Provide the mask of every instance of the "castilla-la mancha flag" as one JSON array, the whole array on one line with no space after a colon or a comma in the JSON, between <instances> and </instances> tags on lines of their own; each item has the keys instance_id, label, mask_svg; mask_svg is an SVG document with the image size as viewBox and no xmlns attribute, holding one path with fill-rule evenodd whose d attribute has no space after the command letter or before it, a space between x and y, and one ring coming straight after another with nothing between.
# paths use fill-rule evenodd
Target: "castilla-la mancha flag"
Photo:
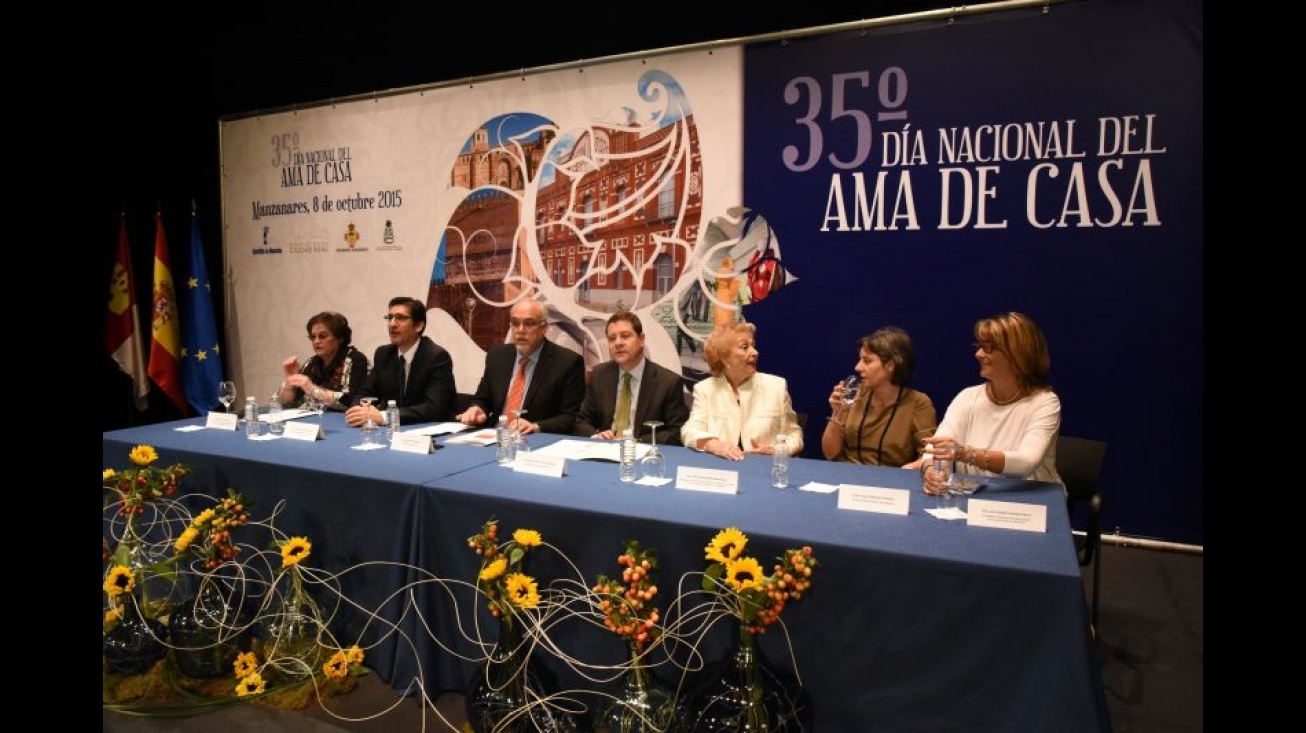
<instances>
[{"instance_id":1,"label":"castilla-la mancha flag","mask_svg":"<svg viewBox=\"0 0 1306 733\"><path fill-rule=\"evenodd\" d=\"M180 360L181 346L180 327L169 255L161 213L156 213L156 233L153 278L152 337L148 369L149 376L180 410L183 416L190 416L190 410L183 393L180 374Z\"/></svg>"},{"instance_id":2,"label":"castilla-la mancha flag","mask_svg":"<svg viewBox=\"0 0 1306 733\"><path fill-rule=\"evenodd\" d=\"M137 410L143 410L147 408L149 387L141 338L137 336L139 321L126 224L125 214L120 217L120 230L113 270L109 286L108 303L104 340L106 352L133 381L133 401Z\"/></svg>"}]
</instances>

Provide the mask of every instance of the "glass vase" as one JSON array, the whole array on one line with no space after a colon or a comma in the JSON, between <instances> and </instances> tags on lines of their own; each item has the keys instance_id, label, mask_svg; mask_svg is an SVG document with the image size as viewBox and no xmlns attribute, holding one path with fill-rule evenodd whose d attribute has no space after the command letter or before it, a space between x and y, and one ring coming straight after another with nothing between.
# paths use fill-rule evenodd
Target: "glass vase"
<instances>
[{"instance_id":1,"label":"glass vase","mask_svg":"<svg viewBox=\"0 0 1306 733\"><path fill-rule=\"evenodd\" d=\"M670 729L675 708L675 699L666 686L656 679L644 663L644 656L631 645L628 665L615 699L608 701L597 713L594 724L594 733L661 733Z\"/></svg>"},{"instance_id":2,"label":"glass vase","mask_svg":"<svg viewBox=\"0 0 1306 733\"><path fill-rule=\"evenodd\" d=\"M757 645L754 634L746 625L739 623L735 647L724 660L704 670L678 710L678 730L696 733L743 733L812 731L812 710L809 693L791 676L778 672L764 657Z\"/></svg>"},{"instance_id":3,"label":"glass vase","mask_svg":"<svg viewBox=\"0 0 1306 733\"><path fill-rule=\"evenodd\" d=\"M526 733L545 732L570 733L580 730L574 717L541 700L549 696L547 674L522 645L522 618L499 620L497 642L485 662L480 665L469 681L465 702L468 730L474 733Z\"/></svg>"},{"instance_id":4,"label":"glass vase","mask_svg":"<svg viewBox=\"0 0 1306 733\"><path fill-rule=\"evenodd\" d=\"M263 651L271 667L275 670L280 681L293 681L306 679L317 671L324 660L324 648L320 642L322 627L319 608L314 600L305 590L297 567L291 566L284 575L289 578L288 586L282 597L281 606L266 621L263 626L265 632Z\"/></svg>"},{"instance_id":5,"label":"glass vase","mask_svg":"<svg viewBox=\"0 0 1306 733\"><path fill-rule=\"evenodd\" d=\"M124 601L121 617L103 634L103 650L107 671L114 674L137 675L146 673L166 654L167 648L164 642L167 632L166 627L159 621L142 614L137 596L131 592L123 595Z\"/></svg>"},{"instance_id":6,"label":"glass vase","mask_svg":"<svg viewBox=\"0 0 1306 733\"><path fill-rule=\"evenodd\" d=\"M241 615L216 577L209 574L197 575L185 574L190 591L173 609L170 620L169 633L173 647L174 660L180 673L194 678L209 679L231 674L236 656L249 647L249 632L243 629Z\"/></svg>"}]
</instances>

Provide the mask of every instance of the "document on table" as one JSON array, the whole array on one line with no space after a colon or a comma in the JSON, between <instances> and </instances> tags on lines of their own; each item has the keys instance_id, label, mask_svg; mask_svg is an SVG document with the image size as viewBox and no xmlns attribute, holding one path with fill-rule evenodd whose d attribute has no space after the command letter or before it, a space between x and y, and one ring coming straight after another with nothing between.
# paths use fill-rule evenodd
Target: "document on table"
<instances>
[{"instance_id":1,"label":"document on table","mask_svg":"<svg viewBox=\"0 0 1306 733\"><path fill-rule=\"evenodd\" d=\"M258 416L259 421L266 422L280 422L316 414L318 412L301 408L292 408L266 414L262 414Z\"/></svg>"},{"instance_id":2,"label":"document on table","mask_svg":"<svg viewBox=\"0 0 1306 733\"><path fill-rule=\"evenodd\" d=\"M495 444L497 441L497 437L495 428L487 428L472 432L460 434L446 439L445 444L455 444L479 446L486 446Z\"/></svg>"},{"instance_id":3,"label":"document on table","mask_svg":"<svg viewBox=\"0 0 1306 733\"><path fill-rule=\"evenodd\" d=\"M620 462L620 441L612 441L593 439L584 440L580 439L563 439L538 449L533 452L549 455L556 455L575 460L598 460L616 463ZM637 460L645 455L651 450L651 446L642 443L636 445L636 454Z\"/></svg>"},{"instance_id":4,"label":"document on table","mask_svg":"<svg viewBox=\"0 0 1306 733\"><path fill-rule=\"evenodd\" d=\"M433 425L410 429L401 427L401 432L417 435L423 435L432 436L457 433L462 432L470 427L460 422L453 421L451 422L444 422Z\"/></svg>"}]
</instances>

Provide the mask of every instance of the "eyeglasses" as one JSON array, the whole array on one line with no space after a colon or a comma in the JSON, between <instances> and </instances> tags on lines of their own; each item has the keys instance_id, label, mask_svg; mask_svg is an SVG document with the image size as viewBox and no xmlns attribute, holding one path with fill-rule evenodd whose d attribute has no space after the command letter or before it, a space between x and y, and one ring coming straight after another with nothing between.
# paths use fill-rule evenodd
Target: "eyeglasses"
<instances>
[{"instance_id":1,"label":"eyeglasses","mask_svg":"<svg viewBox=\"0 0 1306 733\"><path fill-rule=\"evenodd\" d=\"M992 342L973 342L972 347L975 349L982 350L986 353L993 353L998 350Z\"/></svg>"},{"instance_id":2,"label":"eyeglasses","mask_svg":"<svg viewBox=\"0 0 1306 733\"><path fill-rule=\"evenodd\" d=\"M544 321L542 321L531 319L520 319L514 318L509 321L512 328L522 328L531 329L544 324Z\"/></svg>"},{"instance_id":3,"label":"eyeglasses","mask_svg":"<svg viewBox=\"0 0 1306 733\"><path fill-rule=\"evenodd\" d=\"M331 337L331 332L323 332L321 333L309 334L307 338L311 341L324 341Z\"/></svg>"},{"instance_id":4,"label":"eyeglasses","mask_svg":"<svg viewBox=\"0 0 1306 733\"><path fill-rule=\"evenodd\" d=\"M383 316L383 320L387 321L394 320L401 322L406 322L413 318L409 315L395 313L393 314L387 314Z\"/></svg>"}]
</instances>

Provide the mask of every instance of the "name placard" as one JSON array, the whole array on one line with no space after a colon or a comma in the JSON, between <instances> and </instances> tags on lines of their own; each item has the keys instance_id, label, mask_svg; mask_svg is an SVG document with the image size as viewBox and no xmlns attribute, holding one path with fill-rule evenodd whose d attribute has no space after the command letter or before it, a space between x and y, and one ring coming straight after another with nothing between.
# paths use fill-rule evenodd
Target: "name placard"
<instances>
[{"instance_id":1,"label":"name placard","mask_svg":"<svg viewBox=\"0 0 1306 733\"><path fill-rule=\"evenodd\" d=\"M565 457L558 455L551 455L543 453L532 452L518 452L514 461L511 465L514 471L545 476L560 478L565 474Z\"/></svg>"},{"instance_id":2,"label":"name placard","mask_svg":"<svg viewBox=\"0 0 1306 733\"><path fill-rule=\"evenodd\" d=\"M837 506L840 509L891 514L904 516L909 514L910 490L846 484L839 484Z\"/></svg>"},{"instance_id":3,"label":"name placard","mask_svg":"<svg viewBox=\"0 0 1306 733\"><path fill-rule=\"evenodd\" d=\"M686 466L678 466L677 471L675 488L716 493L737 494L738 475L737 471Z\"/></svg>"},{"instance_id":4,"label":"name placard","mask_svg":"<svg viewBox=\"0 0 1306 733\"><path fill-rule=\"evenodd\" d=\"M239 415L235 413L221 413L214 411L210 411L207 415L204 427L208 428L228 430L234 430L238 428Z\"/></svg>"},{"instance_id":5,"label":"name placard","mask_svg":"<svg viewBox=\"0 0 1306 733\"><path fill-rule=\"evenodd\" d=\"M394 435L390 444L391 450L412 453L427 454L431 453L431 435L412 432L401 432Z\"/></svg>"},{"instance_id":6,"label":"name placard","mask_svg":"<svg viewBox=\"0 0 1306 733\"><path fill-rule=\"evenodd\" d=\"M1034 532L1046 532L1047 506L1033 504L977 499L972 497L968 500L967 513L967 524L971 526L991 527Z\"/></svg>"},{"instance_id":7,"label":"name placard","mask_svg":"<svg viewBox=\"0 0 1306 733\"><path fill-rule=\"evenodd\" d=\"M285 425L283 436L288 439L308 441L314 441L324 437L319 424L315 421L287 421Z\"/></svg>"}]
</instances>

